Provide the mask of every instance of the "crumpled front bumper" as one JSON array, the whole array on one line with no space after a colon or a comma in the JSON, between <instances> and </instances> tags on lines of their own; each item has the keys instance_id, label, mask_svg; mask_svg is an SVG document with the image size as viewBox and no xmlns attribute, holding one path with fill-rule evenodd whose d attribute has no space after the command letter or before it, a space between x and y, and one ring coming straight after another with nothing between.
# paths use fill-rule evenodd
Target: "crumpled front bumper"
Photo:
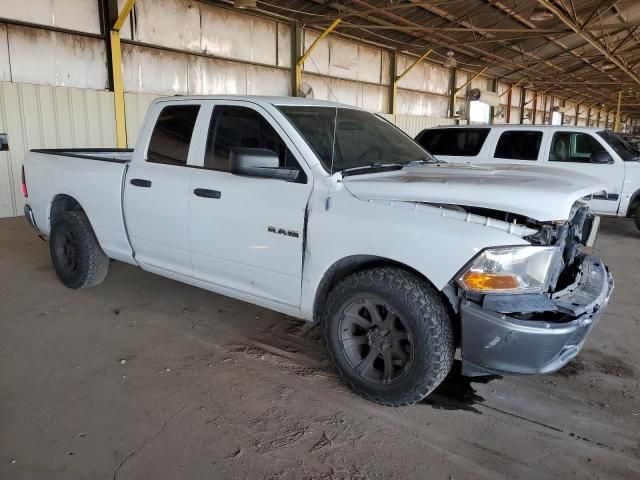
<instances>
[{"instance_id":1,"label":"crumpled front bumper","mask_svg":"<svg viewBox=\"0 0 640 480\"><path fill-rule=\"evenodd\" d=\"M464 299L461 305L463 375L470 376L493 374L542 374L556 371L576 356L581 349L590 331L598 321L608 303L614 287L613 277L599 259L586 255L582 260L579 273L574 283L546 300L545 311L554 311L565 315L566 321L548 321L536 318L524 320L487 308L486 301L483 306ZM512 309L519 300L517 295L503 296Z\"/></svg>"}]
</instances>

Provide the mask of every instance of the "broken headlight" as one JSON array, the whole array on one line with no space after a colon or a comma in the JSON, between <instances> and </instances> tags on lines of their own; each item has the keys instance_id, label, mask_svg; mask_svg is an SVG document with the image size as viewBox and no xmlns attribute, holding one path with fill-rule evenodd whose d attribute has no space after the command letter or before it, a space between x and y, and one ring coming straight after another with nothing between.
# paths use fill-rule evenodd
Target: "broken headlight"
<instances>
[{"instance_id":1,"label":"broken headlight","mask_svg":"<svg viewBox=\"0 0 640 480\"><path fill-rule=\"evenodd\" d=\"M463 273L458 280L459 285L467 291L478 293L540 293L548 290L553 266L561 257L561 252L557 247L539 246L518 246L514 247L503 247L487 249L480 253Z\"/></svg>"}]
</instances>

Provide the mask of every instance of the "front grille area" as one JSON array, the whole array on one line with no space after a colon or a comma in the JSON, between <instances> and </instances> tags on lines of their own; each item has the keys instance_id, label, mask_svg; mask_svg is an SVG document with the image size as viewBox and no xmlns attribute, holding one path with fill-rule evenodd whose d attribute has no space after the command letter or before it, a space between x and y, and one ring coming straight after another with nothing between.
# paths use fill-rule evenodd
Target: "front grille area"
<instances>
[{"instance_id":1,"label":"front grille area","mask_svg":"<svg viewBox=\"0 0 640 480\"><path fill-rule=\"evenodd\" d=\"M582 250L588 239L594 222L594 216L588 207L583 205L579 205L575 207L571 220L557 227L556 236L555 240L552 244L558 246L563 252L562 259L555 268L551 283L551 291L554 292L562 289L575 281L580 262L584 255Z\"/></svg>"}]
</instances>

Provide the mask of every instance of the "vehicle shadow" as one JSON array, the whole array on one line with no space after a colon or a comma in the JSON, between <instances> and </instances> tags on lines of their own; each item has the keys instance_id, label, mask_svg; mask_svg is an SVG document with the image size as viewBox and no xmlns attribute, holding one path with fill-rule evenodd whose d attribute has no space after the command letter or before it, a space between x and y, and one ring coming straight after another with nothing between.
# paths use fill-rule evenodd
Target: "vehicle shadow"
<instances>
[{"instance_id":1,"label":"vehicle shadow","mask_svg":"<svg viewBox=\"0 0 640 480\"><path fill-rule=\"evenodd\" d=\"M481 414L482 412L473 406L485 402L483 397L478 394L472 384L486 384L494 380L502 379L503 377L499 375L491 375L475 377L469 377L462 375L462 362L459 360L455 360L450 372L442 383L425 399L421 403L440 410L461 410Z\"/></svg>"}]
</instances>

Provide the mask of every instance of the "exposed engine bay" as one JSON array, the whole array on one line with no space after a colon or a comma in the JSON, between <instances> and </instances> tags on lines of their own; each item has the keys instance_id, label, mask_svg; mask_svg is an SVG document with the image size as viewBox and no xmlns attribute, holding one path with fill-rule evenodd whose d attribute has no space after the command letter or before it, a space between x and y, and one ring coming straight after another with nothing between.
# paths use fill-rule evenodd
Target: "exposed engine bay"
<instances>
[{"instance_id":1,"label":"exposed engine bay","mask_svg":"<svg viewBox=\"0 0 640 480\"><path fill-rule=\"evenodd\" d=\"M583 261L587 256L584 252L584 247L593 245L599 224L599 218L590 211L585 202L579 201L574 204L569 221L546 222L542 223L521 215L483 208L452 205L438 205L441 209L445 209L476 216L481 216L514 226L518 226L520 231L526 230L527 234L522 237L533 245L557 247L563 254L556 257L552 268L548 291L544 293L510 295L511 294L477 294L459 291L454 285L456 296L480 305L485 309L504 314L508 314L514 318L543 320L551 322L559 322L566 321L579 312L571 307L570 312L558 307L553 297L560 292L571 291L571 287L579 283L582 275ZM451 301L451 289L447 293Z\"/></svg>"}]
</instances>

